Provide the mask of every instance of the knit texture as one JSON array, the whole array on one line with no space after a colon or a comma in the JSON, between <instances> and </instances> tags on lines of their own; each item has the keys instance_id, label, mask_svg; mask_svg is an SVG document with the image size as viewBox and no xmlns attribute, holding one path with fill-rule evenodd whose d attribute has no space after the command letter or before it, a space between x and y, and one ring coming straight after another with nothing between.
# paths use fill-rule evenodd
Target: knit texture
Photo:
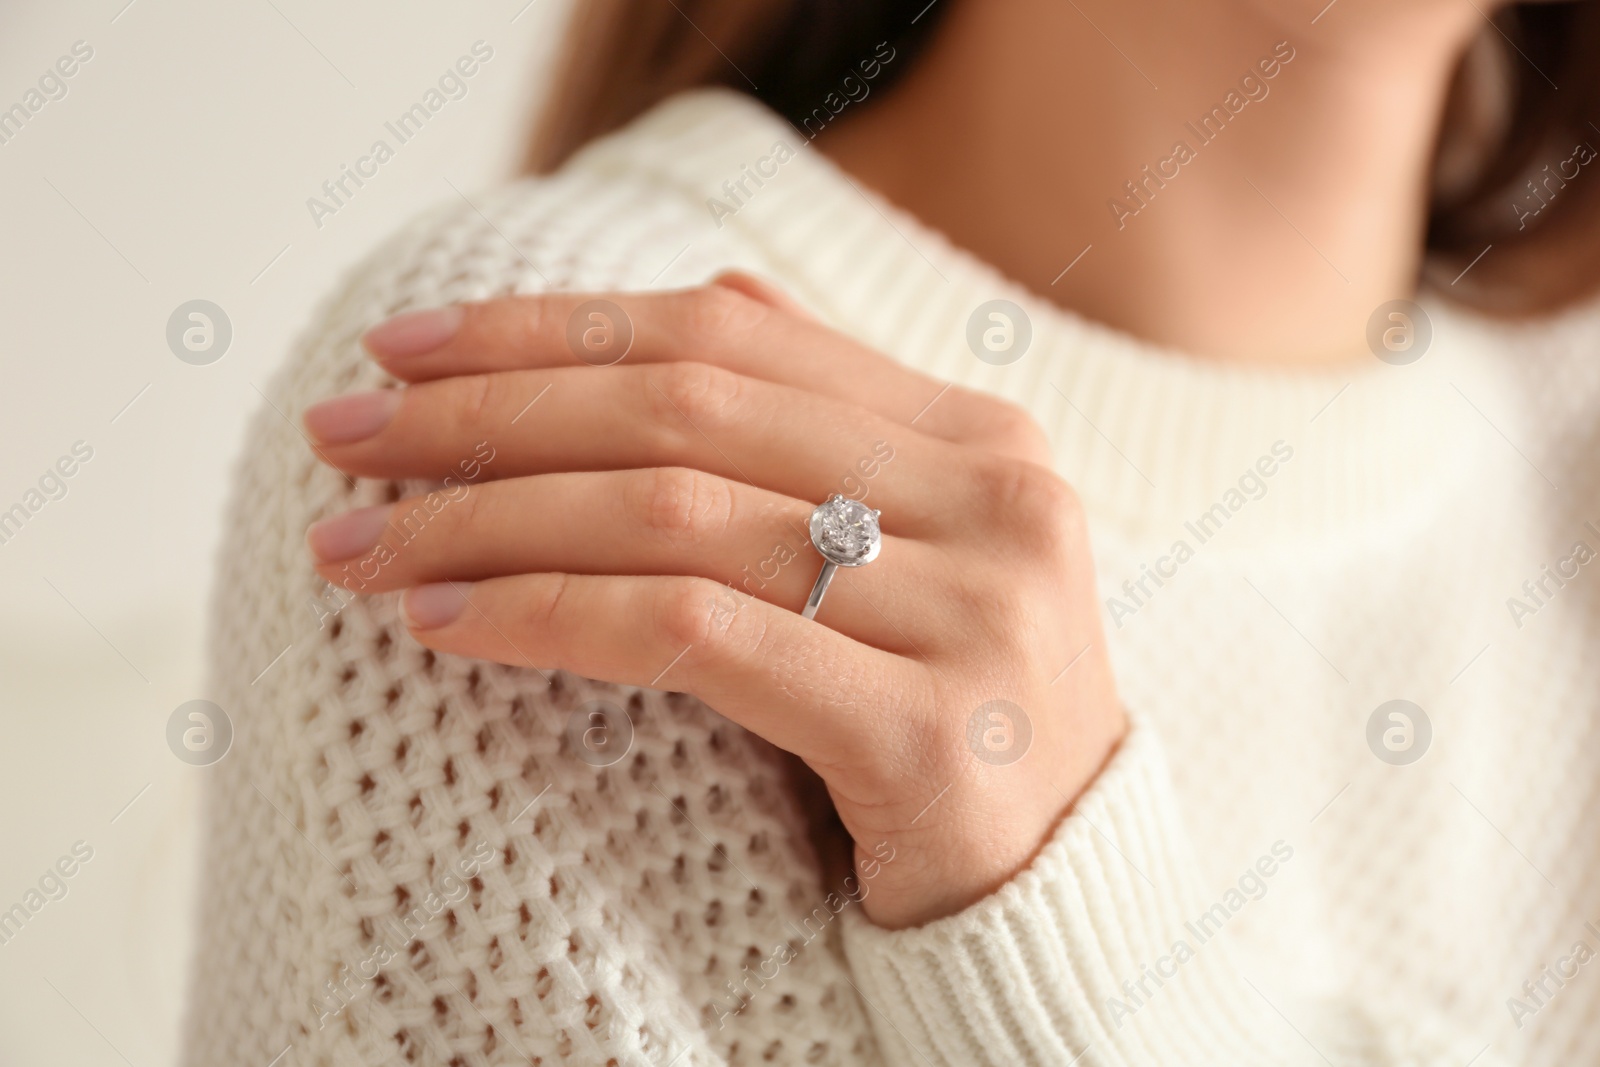
<instances>
[{"instance_id":1,"label":"knit texture","mask_svg":"<svg viewBox=\"0 0 1600 1067\"><path fill-rule=\"evenodd\" d=\"M419 220L363 265L318 315L252 424L217 582L211 695L234 719L235 742L209 781L199 933L185 1049L191 1065L848 1065L1574 1064L1599 1062L1600 955L1600 844L1588 819L1600 785L1595 645L1600 583L1573 559L1577 542L1600 552L1593 310L1515 331L1431 303L1433 345L1418 363L1291 375L1206 364L1082 321L1000 275L849 180L796 131L746 98L711 90L678 96L562 169ZM733 266L767 275L828 322L926 372L1023 403L1051 434L1059 469L1085 500L1129 738L1024 873L967 911L913 931L878 930L827 880L782 755L692 698L432 654L408 638L392 596L344 597L311 572L302 533L317 518L430 488L346 478L318 463L295 421L317 399L387 382L357 346L362 330L399 311L528 291L677 288ZM966 340L973 311L996 298L1025 308L1032 340L1022 358L1001 367L978 359ZM1374 710L1394 698L1415 702L1431 727L1423 757L1403 766L1368 730ZM632 742L618 762L596 767L570 740L595 699L625 708ZM932 398L906 396L907 419Z\"/></svg>"}]
</instances>

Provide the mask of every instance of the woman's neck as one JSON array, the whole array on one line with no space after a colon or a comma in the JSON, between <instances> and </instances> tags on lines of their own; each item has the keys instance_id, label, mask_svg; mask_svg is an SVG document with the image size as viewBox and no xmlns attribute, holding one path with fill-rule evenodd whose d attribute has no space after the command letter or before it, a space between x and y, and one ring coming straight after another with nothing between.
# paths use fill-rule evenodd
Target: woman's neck
<instances>
[{"instance_id":1,"label":"woman's neck","mask_svg":"<svg viewBox=\"0 0 1600 1067\"><path fill-rule=\"evenodd\" d=\"M954 5L915 67L886 98L818 138L819 147L862 180L1024 284L1081 313L1150 340L1211 357L1264 363L1323 364L1362 354L1367 320L1380 303L1412 295L1425 229L1430 163L1450 73L1483 18L1469 0L1338 0L1312 21L1322 3L1286 5L1279 0L1148 0L938 0Z\"/></svg>"}]
</instances>

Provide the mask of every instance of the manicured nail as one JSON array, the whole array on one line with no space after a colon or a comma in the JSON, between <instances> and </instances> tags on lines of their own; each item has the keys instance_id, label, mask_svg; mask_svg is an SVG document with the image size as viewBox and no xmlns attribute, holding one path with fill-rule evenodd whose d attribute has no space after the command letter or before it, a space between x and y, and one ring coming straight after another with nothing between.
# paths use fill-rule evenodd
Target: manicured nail
<instances>
[{"instance_id":1,"label":"manicured nail","mask_svg":"<svg viewBox=\"0 0 1600 1067\"><path fill-rule=\"evenodd\" d=\"M313 405L303 414L303 425L318 444L334 445L355 443L374 436L391 422L401 403L401 390L383 389L345 395Z\"/></svg>"},{"instance_id":2,"label":"manicured nail","mask_svg":"<svg viewBox=\"0 0 1600 1067\"><path fill-rule=\"evenodd\" d=\"M308 546L319 563L333 563L360 556L376 545L387 525L393 505L379 505L349 511L337 516L315 523L308 529L306 537Z\"/></svg>"},{"instance_id":3,"label":"manicured nail","mask_svg":"<svg viewBox=\"0 0 1600 1067\"><path fill-rule=\"evenodd\" d=\"M380 360L401 359L422 355L436 350L446 344L457 334L464 317L464 310L459 306L449 306L400 314L381 323L365 333L361 341L369 352Z\"/></svg>"},{"instance_id":4,"label":"manicured nail","mask_svg":"<svg viewBox=\"0 0 1600 1067\"><path fill-rule=\"evenodd\" d=\"M447 583L424 584L407 590L401 598L401 611L409 627L422 630L439 628L453 621L462 613L471 589L471 583Z\"/></svg>"}]
</instances>

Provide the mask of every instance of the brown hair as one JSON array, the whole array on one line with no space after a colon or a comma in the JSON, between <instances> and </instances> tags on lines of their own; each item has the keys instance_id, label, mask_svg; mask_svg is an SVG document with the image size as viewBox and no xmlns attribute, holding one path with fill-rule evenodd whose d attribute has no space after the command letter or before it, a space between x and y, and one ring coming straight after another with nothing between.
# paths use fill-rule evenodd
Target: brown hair
<instances>
[{"instance_id":1,"label":"brown hair","mask_svg":"<svg viewBox=\"0 0 1600 1067\"><path fill-rule=\"evenodd\" d=\"M1442 292L1494 314L1519 315L1550 311L1588 295L1600 278L1600 179L1583 180L1576 168L1595 160L1600 128L1600 65L1593 61L1600 39L1600 0L1515 4L1498 12L1465 54L1456 73L1438 140L1427 239L1426 275ZM589 140L613 130L675 92L697 86L722 85L754 95L809 135L816 102L835 92L859 59L886 41L899 57L911 57L929 37L947 4L916 0L579 0L550 99L528 157L529 169L540 174L553 169ZM903 60L885 66L874 90L880 90L912 64Z\"/></svg>"}]
</instances>

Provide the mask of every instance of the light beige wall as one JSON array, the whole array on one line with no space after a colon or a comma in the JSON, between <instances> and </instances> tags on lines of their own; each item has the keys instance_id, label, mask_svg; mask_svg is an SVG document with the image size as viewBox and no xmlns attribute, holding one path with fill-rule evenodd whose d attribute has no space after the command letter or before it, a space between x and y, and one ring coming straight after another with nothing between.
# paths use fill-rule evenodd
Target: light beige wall
<instances>
[{"instance_id":1,"label":"light beige wall","mask_svg":"<svg viewBox=\"0 0 1600 1067\"><path fill-rule=\"evenodd\" d=\"M167 716L199 692L203 614L228 478L245 420L315 302L356 258L418 210L488 187L510 174L565 7L563 0L483 0L447 4L417 0L134 0L11 0L0 7L0 110L17 103L80 40L94 53L0 150L0 512L17 503L80 440L94 453L0 550L0 911L16 903L80 840L94 855L0 952L0 1062L154 1067L174 1062L194 870L194 821L204 769L183 765L166 747ZM305 201L384 133L383 123L408 107L480 39L494 56L338 213L315 225ZM203 367L180 362L166 344L166 320L177 305L201 297L222 307L234 333L223 358Z\"/></svg>"}]
</instances>

